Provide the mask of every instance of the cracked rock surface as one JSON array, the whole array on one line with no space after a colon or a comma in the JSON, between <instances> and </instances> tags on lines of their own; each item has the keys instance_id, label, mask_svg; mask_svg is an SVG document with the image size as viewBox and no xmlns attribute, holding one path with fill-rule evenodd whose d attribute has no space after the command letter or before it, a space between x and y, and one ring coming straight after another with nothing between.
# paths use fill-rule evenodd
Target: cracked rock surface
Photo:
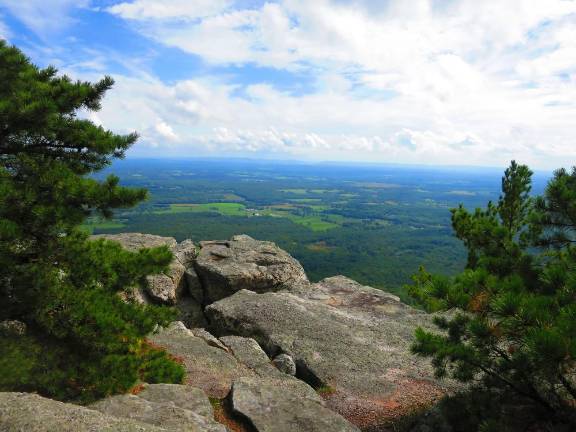
<instances>
[{"instance_id":1,"label":"cracked rock surface","mask_svg":"<svg viewBox=\"0 0 576 432\"><path fill-rule=\"evenodd\" d=\"M35 394L23 393L0 392L0 429L4 432L93 432L97 431L124 432L157 432L168 431L166 429L134 420L107 415L95 410L80 406L60 402L45 398Z\"/></svg>"},{"instance_id":2,"label":"cracked rock surface","mask_svg":"<svg viewBox=\"0 0 576 432\"><path fill-rule=\"evenodd\" d=\"M292 285L309 281L300 263L272 242L258 241L246 235L238 235L227 241L218 241L200 242L201 249L195 263L195 268L201 281L205 294L204 303L208 304L229 296L242 289L249 289L255 292L265 292L282 290Z\"/></svg>"},{"instance_id":3,"label":"cracked rock surface","mask_svg":"<svg viewBox=\"0 0 576 432\"><path fill-rule=\"evenodd\" d=\"M323 401L311 387L296 379L291 380L255 377L243 377L234 382L232 393L232 405L234 410L249 418L259 432L323 432L327 431L342 432L356 432L360 430L338 414L326 407Z\"/></svg>"},{"instance_id":4,"label":"cracked rock surface","mask_svg":"<svg viewBox=\"0 0 576 432\"><path fill-rule=\"evenodd\" d=\"M416 326L431 327L431 316L401 303L397 297L369 287L365 287L345 277L335 277L291 291L259 293L242 290L207 307L206 312L217 334L234 334L253 338L272 356L280 352L288 354L295 360L298 376L306 381L325 388L324 397L330 407L357 425L366 428L385 424L398 417L434 403L446 389L435 380L430 363L409 353Z\"/></svg>"},{"instance_id":5,"label":"cracked rock surface","mask_svg":"<svg viewBox=\"0 0 576 432\"><path fill-rule=\"evenodd\" d=\"M226 428L213 420L212 416L206 417L192 410L178 406L169 399L152 401L135 395L125 394L110 397L90 405L89 408L99 411L105 414L120 418L133 420L161 427L174 432L226 432ZM202 396L207 399L205 395Z\"/></svg>"}]
</instances>

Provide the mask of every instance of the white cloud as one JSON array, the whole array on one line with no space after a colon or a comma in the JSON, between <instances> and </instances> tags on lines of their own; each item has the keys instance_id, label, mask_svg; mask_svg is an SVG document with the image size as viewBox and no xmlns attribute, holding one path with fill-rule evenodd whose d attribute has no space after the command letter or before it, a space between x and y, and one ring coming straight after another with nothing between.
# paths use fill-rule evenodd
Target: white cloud
<instances>
[{"instance_id":1,"label":"white cloud","mask_svg":"<svg viewBox=\"0 0 576 432\"><path fill-rule=\"evenodd\" d=\"M4 22L0 20L0 40L7 40L11 37L11 33L8 27ZM1 18L2 18L1 14L0 17Z\"/></svg>"},{"instance_id":2,"label":"white cloud","mask_svg":"<svg viewBox=\"0 0 576 432\"><path fill-rule=\"evenodd\" d=\"M75 8L83 8L89 6L89 0L1 0L0 7L5 8L29 28L39 35L43 36L47 34L61 29L71 24L74 20L71 16L70 12Z\"/></svg>"},{"instance_id":3,"label":"white cloud","mask_svg":"<svg viewBox=\"0 0 576 432\"><path fill-rule=\"evenodd\" d=\"M175 142L179 141L179 137L174 131L172 127L164 121L159 120L154 127L154 131L160 138L171 142Z\"/></svg>"},{"instance_id":4,"label":"white cloud","mask_svg":"<svg viewBox=\"0 0 576 432\"><path fill-rule=\"evenodd\" d=\"M110 7L106 10L125 19L137 20L164 19L191 20L205 17L219 13L230 5L231 2L227 0L138 0L131 2L123 2Z\"/></svg>"},{"instance_id":5,"label":"white cloud","mask_svg":"<svg viewBox=\"0 0 576 432\"><path fill-rule=\"evenodd\" d=\"M285 0L248 9L234 9L229 2L139 0L114 6L109 11L123 18L149 38L203 57L204 61L217 65L258 65L315 76L307 94L295 95L278 90L273 83L243 86L227 84L225 76L181 81L170 86L153 77L121 77L110 104L106 101L102 119L120 128L128 124L140 130L158 130L159 119L166 124L165 135L150 132L144 141L158 141L181 153L202 151L263 153L267 152L327 159L350 159L432 163L505 165L511 157L545 168L573 162L574 154L576 103L576 1L558 0L481 0L391 0L385 3L369 0Z\"/></svg>"}]
</instances>

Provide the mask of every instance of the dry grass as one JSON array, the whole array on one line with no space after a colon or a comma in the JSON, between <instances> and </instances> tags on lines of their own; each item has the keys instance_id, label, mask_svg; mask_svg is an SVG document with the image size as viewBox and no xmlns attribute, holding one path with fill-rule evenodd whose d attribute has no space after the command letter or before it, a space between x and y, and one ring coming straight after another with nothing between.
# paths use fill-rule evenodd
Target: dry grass
<instances>
[{"instance_id":1,"label":"dry grass","mask_svg":"<svg viewBox=\"0 0 576 432\"><path fill-rule=\"evenodd\" d=\"M224 399L213 398L209 398L214 411L214 419L225 426L230 432L254 432L254 428L249 424L247 420L236 414L234 414L228 401Z\"/></svg>"}]
</instances>

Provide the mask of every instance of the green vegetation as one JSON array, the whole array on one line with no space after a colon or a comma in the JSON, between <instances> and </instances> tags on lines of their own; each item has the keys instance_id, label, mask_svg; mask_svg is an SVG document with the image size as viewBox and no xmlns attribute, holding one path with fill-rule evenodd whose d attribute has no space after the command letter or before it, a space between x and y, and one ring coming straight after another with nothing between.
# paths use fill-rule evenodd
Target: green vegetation
<instances>
[{"instance_id":1,"label":"green vegetation","mask_svg":"<svg viewBox=\"0 0 576 432\"><path fill-rule=\"evenodd\" d=\"M339 273L350 277L364 284L382 288L400 295L404 301L412 301L403 288L424 261L430 271L451 275L462 271L466 262L465 248L451 233L449 208L462 202L471 207L482 205L485 200L498 197L497 171L456 171L406 167L314 165L278 164L271 170L269 162L226 160L129 160L116 163L106 173L115 173L124 179L124 186L146 187L151 193L151 200L131 210L120 211L115 221L124 226L93 225L94 233L130 231L172 236L180 241L190 237L196 241L228 238L233 235L245 233L258 239L274 241L300 261L311 279L315 281ZM541 190L544 184L542 177L536 176L536 189ZM471 192L465 195L454 195L449 192L463 190ZM106 174L97 174L98 179ZM316 244L325 244L319 249Z\"/></svg>"},{"instance_id":2,"label":"green vegetation","mask_svg":"<svg viewBox=\"0 0 576 432\"><path fill-rule=\"evenodd\" d=\"M15 320L25 323L27 330L23 336L5 329L0 332L0 391L33 391L59 399L73 399L86 402L105 395L128 390L140 380L151 382L181 382L184 368L163 350L147 344L144 338L157 324L167 324L173 317L172 310L124 303L117 295L149 274L163 271L173 257L166 247L131 253L123 250L119 244L105 241L88 241L86 232L80 228L90 214L105 219L110 218L114 209L132 207L146 197L146 190L120 187L118 177L111 175L99 181L89 176L110 164L113 158L120 158L135 141L136 135L119 136L76 116L79 110L98 111L103 96L114 82L108 77L96 83L73 82L65 76L57 77L54 68L38 69L17 49L0 42L0 231L0 321Z\"/></svg>"},{"instance_id":3,"label":"green vegetation","mask_svg":"<svg viewBox=\"0 0 576 432\"><path fill-rule=\"evenodd\" d=\"M430 311L456 310L454 314L438 316L435 321L444 334L418 329L413 350L416 354L432 358L438 377L450 376L460 381L473 383L471 389L444 402L443 414L456 430L508 431L525 430L571 431L576 429L576 224L576 168L570 173L564 170L557 171L541 196L530 198L532 172L525 166L512 163L502 180L502 194L496 203L489 202L486 208L469 212L462 206L452 210L452 225L457 237L463 241L468 252L466 270L452 278L430 274L422 268L414 278L414 285L408 287L409 292Z\"/></svg>"},{"instance_id":4,"label":"green vegetation","mask_svg":"<svg viewBox=\"0 0 576 432\"><path fill-rule=\"evenodd\" d=\"M120 221L115 221L98 218L89 218L79 227L84 231L89 234L93 234L94 230L107 229L120 229L126 226Z\"/></svg>"},{"instance_id":5,"label":"green vegetation","mask_svg":"<svg viewBox=\"0 0 576 432\"><path fill-rule=\"evenodd\" d=\"M200 213L213 212L224 215L237 216L247 216L245 205L242 204L218 202L217 203L195 204L172 204L166 209L155 210L154 213L160 214L183 213Z\"/></svg>"},{"instance_id":6,"label":"green vegetation","mask_svg":"<svg viewBox=\"0 0 576 432\"><path fill-rule=\"evenodd\" d=\"M167 207L151 211L155 214L199 213L213 213L226 216L257 217L265 216L287 218L295 223L306 227L313 231L324 231L341 226L343 218L337 215L312 215L329 207L326 206L314 206L306 207L307 211L292 205L286 204L278 206L265 207L261 209L248 209L244 204L224 202L218 202L214 203L194 204L171 204ZM92 227L103 230L108 229L122 228L124 225L118 222L107 222L107 225L103 223Z\"/></svg>"}]
</instances>

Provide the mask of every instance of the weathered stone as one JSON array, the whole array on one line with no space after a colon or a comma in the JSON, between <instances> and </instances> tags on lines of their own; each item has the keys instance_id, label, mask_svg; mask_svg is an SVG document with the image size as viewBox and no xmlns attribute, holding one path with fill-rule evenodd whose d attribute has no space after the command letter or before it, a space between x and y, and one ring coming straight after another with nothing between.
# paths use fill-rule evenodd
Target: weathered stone
<instances>
[{"instance_id":1,"label":"weathered stone","mask_svg":"<svg viewBox=\"0 0 576 432\"><path fill-rule=\"evenodd\" d=\"M201 249L195 263L195 268L201 280L204 293L204 304L208 304L226 297L242 289L249 289L256 292L276 291L287 288L295 284L307 283L307 278L301 265L287 253L271 242L257 241L246 235L235 236L229 241L219 241L201 242Z\"/></svg>"},{"instance_id":2,"label":"weathered stone","mask_svg":"<svg viewBox=\"0 0 576 432\"><path fill-rule=\"evenodd\" d=\"M232 353L238 360L261 376L275 376L277 372L270 362L270 360L266 354L254 339L237 336L226 336L219 339L230 349Z\"/></svg>"},{"instance_id":3,"label":"weathered stone","mask_svg":"<svg viewBox=\"0 0 576 432\"><path fill-rule=\"evenodd\" d=\"M4 432L94 432L98 431L119 432L166 432L166 429L132 420L126 419L120 419L85 407L64 403L41 397L35 394L0 392L0 430Z\"/></svg>"},{"instance_id":4,"label":"weathered stone","mask_svg":"<svg viewBox=\"0 0 576 432\"><path fill-rule=\"evenodd\" d=\"M172 354L182 358L186 372L186 384L200 388L210 397L223 398L229 393L234 379L243 376L250 376L254 374L250 369L238 362L234 356L223 350L209 345L202 339L196 336L180 322L176 322L147 338L154 343L164 347Z\"/></svg>"},{"instance_id":5,"label":"weathered stone","mask_svg":"<svg viewBox=\"0 0 576 432\"><path fill-rule=\"evenodd\" d=\"M187 239L173 247L172 250L176 259L186 268L191 267L198 253L197 248L193 241L189 239Z\"/></svg>"},{"instance_id":6,"label":"weathered stone","mask_svg":"<svg viewBox=\"0 0 576 432\"><path fill-rule=\"evenodd\" d=\"M139 304L144 305L152 304L153 303L145 289L145 288L139 285L138 285L127 288L125 291L119 293L120 297L125 301Z\"/></svg>"},{"instance_id":7,"label":"weathered stone","mask_svg":"<svg viewBox=\"0 0 576 432\"><path fill-rule=\"evenodd\" d=\"M167 246L174 254L174 258L167 271L166 274L150 275L146 279L145 289L146 293L153 302L172 305L176 304L183 295L186 289L186 279L184 276L186 269L186 265L191 266L196 253L196 247L190 240L186 240L179 245L173 237L163 237L149 234L131 233L124 233L120 234L105 234L92 236L93 239L104 239L118 242L126 249L132 251L137 251L143 248L151 248L161 246ZM140 303L146 303L148 298L137 291L125 293L124 297Z\"/></svg>"},{"instance_id":8,"label":"weathered stone","mask_svg":"<svg viewBox=\"0 0 576 432\"><path fill-rule=\"evenodd\" d=\"M205 311L217 334L235 334L254 338L271 355L283 352L293 357L297 366L297 375L316 386L323 386L326 390L323 394L329 406L360 427L372 428L431 404L445 392L443 385L434 379L431 365L424 359L413 356L409 351L416 326L432 328L431 316L401 303L397 297L369 287L364 287L345 277L334 277L302 289L289 292L274 292L258 294L244 290L208 306Z\"/></svg>"},{"instance_id":9,"label":"weathered stone","mask_svg":"<svg viewBox=\"0 0 576 432\"><path fill-rule=\"evenodd\" d=\"M192 328L191 330L194 335L202 339L209 345L223 350L228 352L229 351L227 346L223 344L220 340L203 328Z\"/></svg>"},{"instance_id":10,"label":"weathered stone","mask_svg":"<svg viewBox=\"0 0 576 432\"><path fill-rule=\"evenodd\" d=\"M118 242L126 249L133 252L136 252L141 249L146 248L152 248L162 246L166 246L172 249L177 246L177 241L171 237L164 237L155 235L138 233L121 233L117 234L106 234L92 235L91 239L95 240L102 239Z\"/></svg>"},{"instance_id":11,"label":"weathered stone","mask_svg":"<svg viewBox=\"0 0 576 432\"><path fill-rule=\"evenodd\" d=\"M207 323L203 309L199 303L195 299L186 296L179 299L179 300L175 307L178 312L178 320L183 322L187 328L204 327L208 324Z\"/></svg>"},{"instance_id":12,"label":"weathered stone","mask_svg":"<svg viewBox=\"0 0 576 432\"><path fill-rule=\"evenodd\" d=\"M0 322L0 334L10 336L22 336L26 334L27 328L26 323L16 320L5 320Z\"/></svg>"},{"instance_id":13,"label":"weathered stone","mask_svg":"<svg viewBox=\"0 0 576 432\"><path fill-rule=\"evenodd\" d=\"M192 411L204 417L213 418L213 409L207 396L201 389L186 385L170 384L147 384L143 390L137 396L150 402L172 404L180 408Z\"/></svg>"},{"instance_id":14,"label":"weathered stone","mask_svg":"<svg viewBox=\"0 0 576 432\"><path fill-rule=\"evenodd\" d=\"M295 375L297 370L296 365L292 357L284 353L278 355L274 358L272 362L277 369L286 374L293 376Z\"/></svg>"},{"instance_id":15,"label":"weathered stone","mask_svg":"<svg viewBox=\"0 0 576 432\"><path fill-rule=\"evenodd\" d=\"M186 269L185 274L188 292L191 297L195 299L201 306L204 302L204 292L202 287L201 282L194 268L192 267Z\"/></svg>"},{"instance_id":16,"label":"weathered stone","mask_svg":"<svg viewBox=\"0 0 576 432\"><path fill-rule=\"evenodd\" d=\"M225 427L212 419L201 415L190 410L181 408L172 403L159 403L144 399L134 395L117 395L105 399L90 405L90 408L115 417L139 421L143 423L151 424L157 426L173 431L182 432L226 432Z\"/></svg>"},{"instance_id":17,"label":"weathered stone","mask_svg":"<svg viewBox=\"0 0 576 432\"><path fill-rule=\"evenodd\" d=\"M157 302L171 305L175 304L181 291L177 289L173 279L170 276L163 274L151 275L146 277L146 290L150 297Z\"/></svg>"},{"instance_id":18,"label":"weathered stone","mask_svg":"<svg viewBox=\"0 0 576 432\"><path fill-rule=\"evenodd\" d=\"M306 384L297 380L278 380L267 378L251 378L247 377L238 379L234 383L232 393L232 408L248 418L259 432L324 432L329 431L339 432L358 431L358 429L338 414L325 407L320 397Z\"/></svg>"}]
</instances>

